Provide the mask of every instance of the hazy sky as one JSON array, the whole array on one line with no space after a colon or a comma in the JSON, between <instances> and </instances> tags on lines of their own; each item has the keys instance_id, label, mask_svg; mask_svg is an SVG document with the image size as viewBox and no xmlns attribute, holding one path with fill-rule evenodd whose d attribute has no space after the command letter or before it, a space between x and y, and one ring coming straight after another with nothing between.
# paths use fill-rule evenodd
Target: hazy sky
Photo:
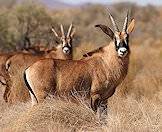
<instances>
[{"instance_id":1,"label":"hazy sky","mask_svg":"<svg viewBox=\"0 0 162 132\"><path fill-rule=\"evenodd\" d=\"M162 0L59 0L65 2L65 3L74 4L87 3L87 2L96 3L107 3L107 4L111 3L120 2L125 2L130 1L128 2L133 2L143 5L149 4L158 5L162 5Z\"/></svg>"}]
</instances>

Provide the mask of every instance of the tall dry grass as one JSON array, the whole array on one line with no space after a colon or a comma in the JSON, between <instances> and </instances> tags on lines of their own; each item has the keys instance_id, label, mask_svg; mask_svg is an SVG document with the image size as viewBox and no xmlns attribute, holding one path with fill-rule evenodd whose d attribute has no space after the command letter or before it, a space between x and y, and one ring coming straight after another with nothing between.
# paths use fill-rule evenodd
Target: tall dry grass
<instances>
[{"instance_id":1,"label":"tall dry grass","mask_svg":"<svg viewBox=\"0 0 162 132\"><path fill-rule=\"evenodd\" d=\"M144 41L145 43L140 45L138 44L131 45L131 55L129 71L128 75L124 82L118 87L114 95L109 99L108 104L108 114L106 118L107 125L105 125L99 120L97 115L95 115L91 109L84 104L84 100L79 106L70 102L63 102L63 101L54 99L45 101L44 103L34 107L35 108L30 108L30 103L24 104L18 104L13 106L9 106L3 101L2 96L3 91L1 87L0 110L0 129L3 131L50 131L54 132L58 131L62 132L63 131L103 131L107 132L108 131L112 132L117 131L153 131L160 132L162 129L162 68L162 47L158 45L150 45L150 43ZM94 45L90 43L85 46L85 44L80 46L75 52L80 53L75 55L80 58L80 55L91 49L95 49Z\"/></svg>"},{"instance_id":2,"label":"tall dry grass","mask_svg":"<svg viewBox=\"0 0 162 132\"><path fill-rule=\"evenodd\" d=\"M92 110L82 103L83 104L77 105L70 102L64 102L60 100L56 100L54 99L49 101L49 100L30 109L30 104L19 104L5 110L2 117L0 121L1 126L1 130L6 131L49 131L53 132L60 131L97 131L101 132L103 131L107 132L124 131L154 131L159 132L162 128L162 120L161 116L162 116L161 110L162 108L161 104L156 103L148 100L146 98L142 98L139 102L130 96L126 98L120 98L117 96L113 96L114 100L109 102L108 113L106 120L107 124L105 125L99 120L97 115L94 114Z\"/></svg>"},{"instance_id":3,"label":"tall dry grass","mask_svg":"<svg viewBox=\"0 0 162 132\"><path fill-rule=\"evenodd\" d=\"M13 106L9 106L3 102L2 97L0 100L1 107L0 108L0 129L3 131L12 131L10 132L19 131L45 131L56 132L87 131L108 132L143 131L158 132L162 131L162 68L161 70L162 62L162 46L156 46L146 43L142 45L131 45L131 55L129 71L128 75L124 82L118 87L115 93L108 101L108 114L106 118L106 125L98 119L98 115L95 115L91 109L82 100L80 105L77 105L70 102L69 101L65 102L57 99L47 100L43 103L31 108L30 103L24 104L18 104ZM87 48L83 48L79 47L77 48L83 53L90 49L95 48L92 44L88 44Z\"/></svg>"}]
</instances>

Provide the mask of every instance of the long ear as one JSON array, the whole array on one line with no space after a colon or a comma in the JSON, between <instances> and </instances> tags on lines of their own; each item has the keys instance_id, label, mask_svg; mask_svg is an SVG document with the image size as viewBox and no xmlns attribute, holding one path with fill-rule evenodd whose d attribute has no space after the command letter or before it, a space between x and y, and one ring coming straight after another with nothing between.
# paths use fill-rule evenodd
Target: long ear
<instances>
[{"instance_id":1,"label":"long ear","mask_svg":"<svg viewBox=\"0 0 162 132\"><path fill-rule=\"evenodd\" d=\"M5 66L6 70L8 71L9 68L11 64L11 61L9 60L7 60Z\"/></svg>"},{"instance_id":2,"label":"long ear","mask_svg":"<svg viewBox=\"0 0 162 132\"><path fill-rule=\"evenodd\" d=\"M76 28L73 28L73 30L70 35L71 38L73 38L76 31Z\"/></svg>"},{"instance_id":3,"label":"long ear","mask_svg":"<svg viewBox=\"0 0 162 132\"><path fill-rule=\"evenodd\" d=\"M135 26L135 19L132 19L132 20L127 29L127 33L130 34L133 30Z\"/></svg>"},{"instance_id":4,"label":"long ear","mask_svg":"<svg viewBox=\"0 0 162 132\"><path fill-rule=\"evenodd\" d=\"M58 44L55 48L57 49L55 50L62 48L62 44Z\"/></svg>"},{"instance_id":5,"label":"long ear","mask_svg":"<svg viewBox=\"0 0 162 132\"><path fill-rule=\"evenodd\" d=\"M2 85L6 85L6 81L4 77L2 76L0 76L0 82Z\"/></svg>"},{"instance_id":6,"label":"long ear","mask_svg":"<svg viewBox=\"0 0 162 132\"><path fill-rule=\"evenodd\" d=\"M114 38L114 34L112 30L108 27L104 25L98 24L100 25L95 25L95 27L97 27L101 28L102 31L106 34L112 39Z\"/></svg>"},{"instance_id":7,"label":"long ear","mask_svg":"<svg viewBox=\"0 0 162 132\"><path fill-rule=\"evenodd\" d=\"M53 27L51 29L55 36L58 37L59 37L57 33Z\"/></svg>"}]
</instances>

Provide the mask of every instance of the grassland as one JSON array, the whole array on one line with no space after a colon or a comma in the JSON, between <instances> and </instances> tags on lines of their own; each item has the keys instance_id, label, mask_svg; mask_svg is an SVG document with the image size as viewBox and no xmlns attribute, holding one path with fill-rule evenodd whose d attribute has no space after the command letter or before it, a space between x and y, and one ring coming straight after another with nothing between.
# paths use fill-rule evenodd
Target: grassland
<instances>
[{"instance_id":1,"label":"grassland","mask_svg":"<svg viewBox=\"0 0 162 132\"><path fill-rule=\"evenodd\" d=\"M85 102L81 100L81 104L79 106L68 101L64 102L60 100L55 99L51 100L47 100L43 103L33 108L30 108L30 102L26 104L21 103L13 106L9 106L3 102L2 97L0 101L1 106L0 111L1 111L0 118L0 126L1 130L6 131L49 131L53 132L60 131L97 131L114 132L119 131L123 132L128 131L151 131L160 132L162 129L162 78L162 68L161 70L162 62L162 56L161 54L162 48L152 47L148 45L140 45L134 47L132 43L132 49L129 73L127 77L123 83L118 87L116 93L109 99L108 104L108 114L106 118L107 125L105 125L99 120L97 115L95 115L91 109L85 105Z\"/></svg>"}]
</instances>

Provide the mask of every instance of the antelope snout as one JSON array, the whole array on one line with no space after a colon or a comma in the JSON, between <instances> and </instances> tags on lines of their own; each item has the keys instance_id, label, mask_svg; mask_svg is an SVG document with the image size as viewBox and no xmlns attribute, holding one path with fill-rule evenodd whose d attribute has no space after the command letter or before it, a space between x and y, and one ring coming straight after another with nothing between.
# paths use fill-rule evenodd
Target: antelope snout
<instances>
[{"instance_id":1,"label":"antelope snout","mask_svg":"<svg viewBox=\"0 0 162 132\"><path fill-rule=\"evenodd\" d=\"M127 55L128 51L125 47L122 47L118 49L118 56L121 57L125 57Z\"/></svg>"},{"instance_id":2,"label":"antelope snout","mask_svg":"<svg viewBox=\"0 0 162 132\"><path fill-rule=\"evenodd\" d=\"M64 47L63 50L63 51L65 54L69 54L70 53L70 49L68 47Z\"/></svg>"}]
</instances>

